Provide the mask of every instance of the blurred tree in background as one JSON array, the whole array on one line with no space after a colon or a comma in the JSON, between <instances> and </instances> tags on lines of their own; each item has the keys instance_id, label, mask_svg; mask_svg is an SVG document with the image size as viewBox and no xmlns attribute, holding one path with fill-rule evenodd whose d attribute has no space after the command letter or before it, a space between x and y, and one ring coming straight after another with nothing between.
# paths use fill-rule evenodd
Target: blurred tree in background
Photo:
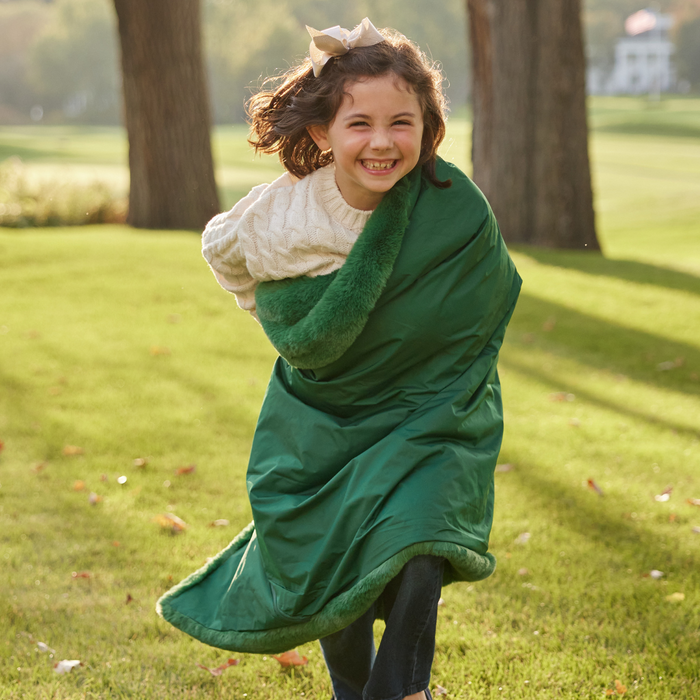
<instances>
[{"instance_id":1,"label":"blurred tree in background","mask_svg":"<svg viewBox=\"0 0 700 700\"><path fill-rule=\"evenodd\" d=\"M582 33L580 0L467 0L473 61L473 121L472 144L473 178L490 202L507 243L524 243L546 247L600 250L595 227L588 147L585 82L585 60Z\"/></svg>"},{"instance_id":2,"label":"blurred tree in background","mask_svg":"<svg viewBox=\"0 0 700 700\"><path fill-rule=\"evenodd\" d=\"M695 92L700 91L700 15L684 22L680 25L676 34L676 41L677 51L676 55L679 77L688 81Z\"/></svg>"},{"instance_id":3,"label":"blurred tree in background","mask_svg":"<svg viewBox=\"0 0 700 700\"><path fill-rule=\"evenodd\" d=\"M130 181L128 223L135 227L166 229L183 228L200 230L220 210L214 174L210 135L210 108L202 53L200 0L114 0L119 30L125 119L129 144Z\"/></svg>"}]
</instances>

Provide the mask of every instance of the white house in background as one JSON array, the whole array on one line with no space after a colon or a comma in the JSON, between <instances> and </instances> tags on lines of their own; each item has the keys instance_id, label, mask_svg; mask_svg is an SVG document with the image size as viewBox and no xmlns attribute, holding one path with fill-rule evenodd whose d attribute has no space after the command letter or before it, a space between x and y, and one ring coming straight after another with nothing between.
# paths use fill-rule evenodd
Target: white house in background
<instances>
[{"instance_id":1,"label":"white house in background","mask_svg":"<svg viewBox=\"0 0 700 700\"><path fill-rule=\"evenodd\" d=\"M611 70L601 66L589 65L587 72L587 85L589 94L654 94L676 90L676 74L673 62L674 46L669 37L669 31L673 24L673 16L649 10L643 10L629 17L625 27L629 35L618 39L615 48L615 61Z\"/></svg>"}]
</instances>

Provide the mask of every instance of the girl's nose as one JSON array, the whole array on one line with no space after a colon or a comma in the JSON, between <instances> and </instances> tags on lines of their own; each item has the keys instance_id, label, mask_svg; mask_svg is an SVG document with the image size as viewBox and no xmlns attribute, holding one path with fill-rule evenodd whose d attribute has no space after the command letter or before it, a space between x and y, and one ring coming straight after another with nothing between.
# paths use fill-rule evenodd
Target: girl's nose
<instances>
[{"instance_id":1,"label":"girl's nose","mask_svg":"<svg viewBox=\"0 0 700 700\"><path fill-rule=\"evenodd\" d=\"M392 143L391 135L389 129L375 129L373 132L370 146L376 150L385 150L391 147Z\"/></svg>"}]
</instances>

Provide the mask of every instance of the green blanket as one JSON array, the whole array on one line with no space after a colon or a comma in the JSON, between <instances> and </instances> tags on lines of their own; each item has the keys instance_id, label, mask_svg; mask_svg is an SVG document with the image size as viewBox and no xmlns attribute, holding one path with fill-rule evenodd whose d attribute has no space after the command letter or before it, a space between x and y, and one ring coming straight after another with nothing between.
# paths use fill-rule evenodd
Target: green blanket
<instances>
[{"instance_id":1,"label":"green blanket","mask_svg":"<svg viewBox=\"0 0 700 700\"><path fill-rule=\"evenodd\" d=\"M342 268L331 275L261 284L255 297L262 326L281 355L275 364L256 429L246 481L254 519L221 553L162 597L157 607L166 620L211 646L247 652L276 653L334 632L358 618L411 557L421 553L447 557L443 583L483 580L493 572L496 559L487 551L494 506L493 475L503 432L501 397L496 365L498 353L519 292L520 280L508 255L492 213L481 192L457 168L439 160L437 177L453 179L451 189L438 190L414 171L391 190L369 220Z\"/></svg>"}]
</instances>

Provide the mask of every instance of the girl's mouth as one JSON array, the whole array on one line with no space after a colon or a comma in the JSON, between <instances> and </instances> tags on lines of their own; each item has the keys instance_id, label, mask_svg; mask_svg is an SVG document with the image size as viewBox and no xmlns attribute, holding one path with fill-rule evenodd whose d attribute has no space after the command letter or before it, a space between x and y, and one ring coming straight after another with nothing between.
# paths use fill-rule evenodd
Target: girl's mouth
<instances>
[{"instance_id":1,"label":"girl's mouth","mask_svg":"<svg viewBox=\"0 0 700 700\"><path fill-rule=\"evenodd\" d=\"M364 168L374 171L385 171L393 169L396 165L398 161L397 160L387 161L376 161L362 160L361 162Z\"/></svg>"}]
</instances>

